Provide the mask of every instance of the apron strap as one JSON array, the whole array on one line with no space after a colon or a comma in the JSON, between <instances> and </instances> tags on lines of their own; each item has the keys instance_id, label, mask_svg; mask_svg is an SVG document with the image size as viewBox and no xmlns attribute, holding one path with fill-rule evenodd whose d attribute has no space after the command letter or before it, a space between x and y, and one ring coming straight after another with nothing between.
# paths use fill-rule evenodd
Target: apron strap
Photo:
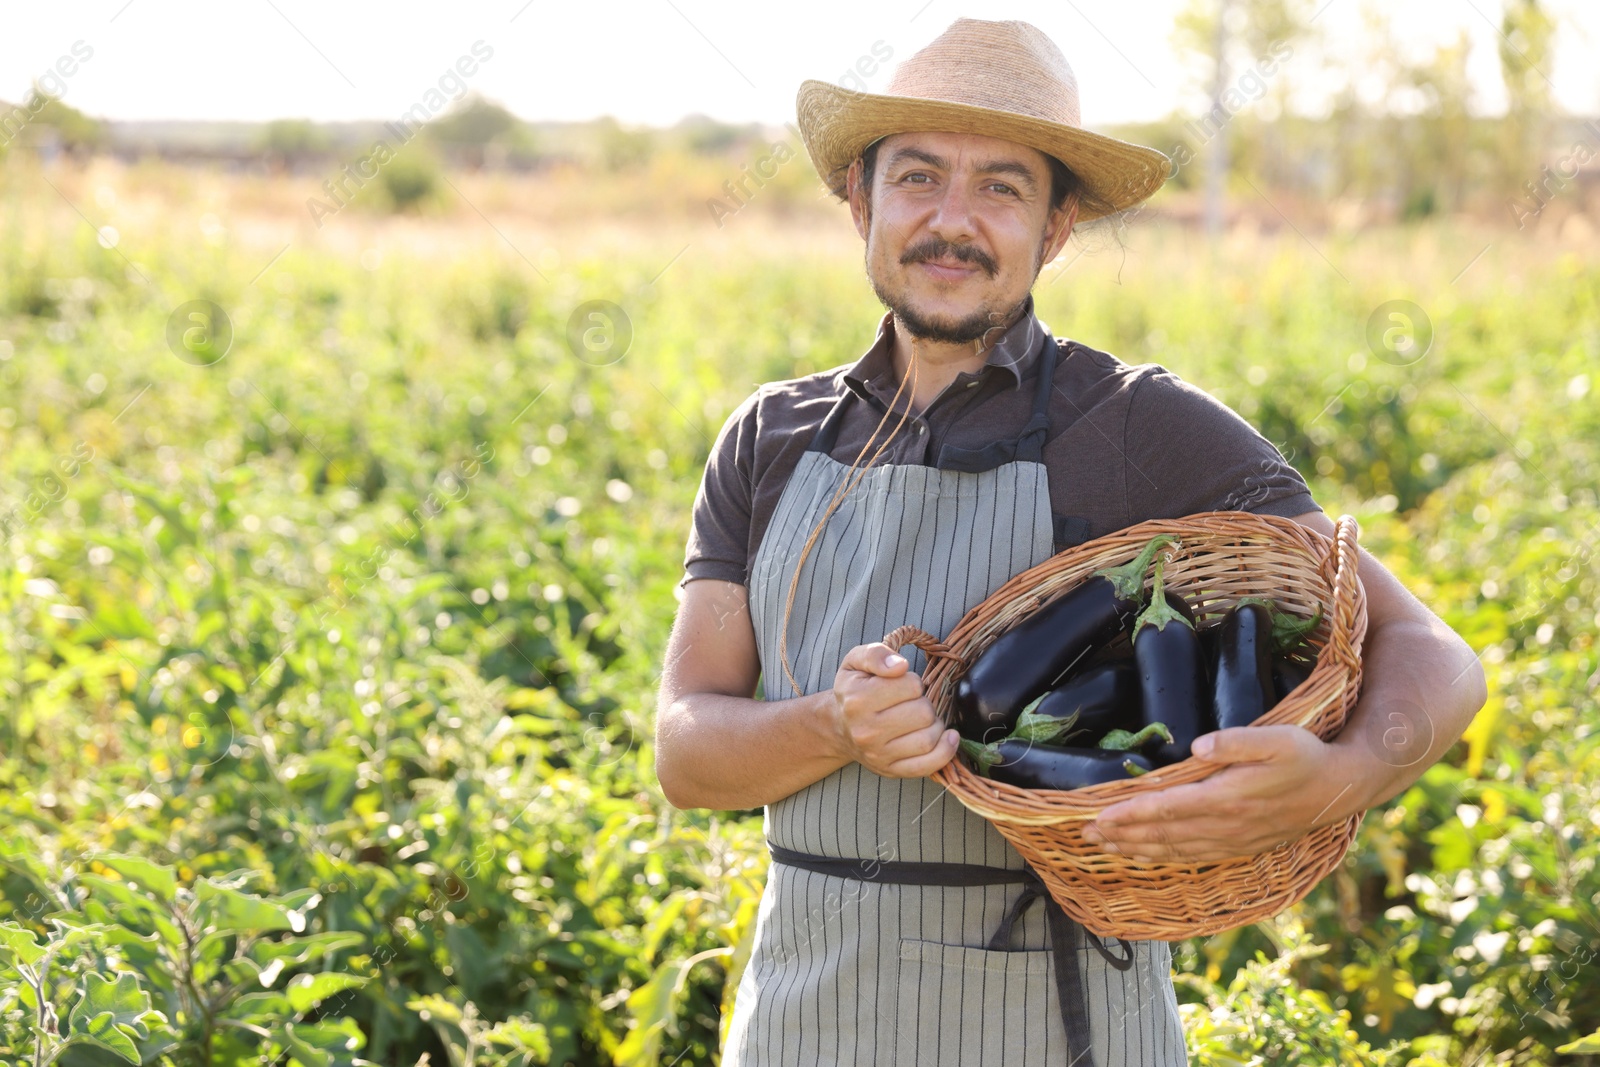
<instances>
[{"instance_id":1,"label":"apron strap","mask_svg":"<svg viewBox=\"0 0 1600 1067\"><path fill-rule=\"evenodd\" d=\"M972 473L981 473L1014 461L1042 462L1042 453L1051 425L1048 411L1053 387L1054 372L1060 355L1059 344L1045 331L1030 418L1016 437L992 441L979 448L964 448L947 443L942 445L935 463L936 468ZM847 385L811 438L806 450L831 454L836 444L840 426L849 404L857 395Z\"/></svg>"},{"instance_id":2,"label":"apron strap","mask_svg":"<svg viewBox=\"0 0 1600 1067\"><path fill-rule=\"evenodd\" d=\"M1011 462L1042 462L1042 451L1050 430L1049 406L1053 387L1053 376L1059 356L1059 346L1046 334L1040 357L1030 418L1017 437L992 441L980 448L970 449L945 443L941 446L936 466L941 469L980 473Z\"/></svg>"},{"instance_id":3,"label":"apron strap","mask_svg":"<svg viewBox=\"0 0 1600 1067\"><path fill-rule=\"evenodd\" d=\"M1071 918L1049 894L1038 874L1030 868L1010 869L982 865L878 860L874 858L826 857L794 851L768 842L772 861L821 874L870 882L957 887L1004 884L1023 884L1023 891L1006 913L987 946L992 951L1008 951L1016 922L1036 899L1045 901L1047 931L1053 956L1055 985L1064 1028L1068 1038L1070 1062L1076 1067L1093 1067L1087 996L1077 954L1080 936L1088 941L1115 969L1126 971L1134 965L1132 944L1118 937L1124 953L1120 957L1110 952L1102 941Z\"/></svg>"},{"instance_id":4,"label":"apron strap","mask_svg":"<svg viewBox=\"0 0 1600 1067\"><path fill-rule=\"evenodd\" d=\"M1052 513L1054 547L1057 552L1082 544L1088 540L1091 529L1089 522L1085 517Z\"/></svg>"},{"instance_id":5,"label":"apron strap","mask_svg":"<svg viewBox=\"0 0 1600 1067\"><path fill-rule=\"evenodd\" d=\"M805 451L820 452L829 456L835 447L841 422L850 402L856 396L847 384L843 391L813 435Z\"/></svg>"}]
</instances>

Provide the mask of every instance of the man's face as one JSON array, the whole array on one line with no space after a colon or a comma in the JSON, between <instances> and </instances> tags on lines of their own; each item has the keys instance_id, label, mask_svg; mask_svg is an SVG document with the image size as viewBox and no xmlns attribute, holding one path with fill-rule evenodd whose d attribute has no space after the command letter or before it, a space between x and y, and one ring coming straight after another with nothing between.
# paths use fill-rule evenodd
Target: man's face
<instances>
[{"instance_id":1,"label":"man's face","mask_svg":"<svg viewBox=\"0 0 1600 1067\"><path fill-rule=\"evenodd\" d=\"M1050 212L1050 171L1046 157L1036 149L989 136L935 132L890 135L879 144L869 203L862 187L859 160L848 177L852 213L866 244L866 269L876 294L913 336L948 343L970 343L995 326L1008 325L1014 312L1024 302L1044 262L1059 253L1078 211L1070 196L1060 211Z\"/></svg>"}]
</instances>

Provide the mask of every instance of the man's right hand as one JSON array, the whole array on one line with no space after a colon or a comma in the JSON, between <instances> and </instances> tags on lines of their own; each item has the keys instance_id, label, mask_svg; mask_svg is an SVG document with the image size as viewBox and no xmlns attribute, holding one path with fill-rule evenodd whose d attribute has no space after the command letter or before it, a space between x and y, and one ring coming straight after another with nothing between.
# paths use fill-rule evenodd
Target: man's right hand
<instances>
[{"instance_id":1,"label":"man's right hand","mask_svg":"<svg viewBox=\"0 0 1600 1067\"><path fill-rule=\"evenodd\" d=\"M942 722L923 693L921 677L909 669L908 661L882 642L855 646L847 653L837 673L833 689L834 721L839 740L851 759L880 775L895 778L923 777L932 774L956 756L960 735Z\"/></svg>"}]
</instances>

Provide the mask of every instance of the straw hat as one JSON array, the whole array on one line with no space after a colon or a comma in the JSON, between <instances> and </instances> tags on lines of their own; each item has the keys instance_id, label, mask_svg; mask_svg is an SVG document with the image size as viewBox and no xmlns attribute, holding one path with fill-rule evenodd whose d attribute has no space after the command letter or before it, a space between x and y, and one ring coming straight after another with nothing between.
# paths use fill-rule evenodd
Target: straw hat
<instances>
[{"instance_id":1,"label":"straw hat","mask_svg":"<svg viewBox=\"0 0 1600 1067\"><path fill-rule=\"evenodd\" d=\"M1059 49L1041 30L1023 21L988 21L963 18L898 66L885 94L861 93L819 80L805 80L797 96L798 125L811 160L835 196L845 199L847 167L873 142L891 134L916 131L975 133L1024 144L1060 160L1114 211L1126 208L1155 193L1169 173L1170 161L1161 152L1082 129L1076 77ZM1080 222L1106 214L1083 206L1078 217Z\"/></svg>"}]
</instances>

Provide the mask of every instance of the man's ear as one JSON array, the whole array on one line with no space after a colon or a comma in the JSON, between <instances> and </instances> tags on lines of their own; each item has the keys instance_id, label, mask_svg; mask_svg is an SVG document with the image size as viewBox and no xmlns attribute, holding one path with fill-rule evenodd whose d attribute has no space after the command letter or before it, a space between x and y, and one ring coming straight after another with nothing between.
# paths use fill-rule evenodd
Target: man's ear
<instances>
[{"instance_id":1,"label":"man's ear","mask_svg":"<svg viewBox=\"0 0 1600 1067\"><path fill-rule=\"evenodd\" d=\"M846 175L847 194L853 219L859 235L866 241L869 232L870 212L869 194L862 188L863 162L859 157L851 163Z\"/></svg>"},{"instance_id":2,"label":"man's ear","mask_svg":"<svg viewBox=\"0 0 1600 1067\"><path fill-rule=\"evenodd\" d=\"M1047 263L1053 261L1063 248L1075 224L1079 210L1079 194L1075 192L1068 195L1061 207L1052 211L1046 231L1043 250L1043 262Z\"/></svg>"}]
</instances>

